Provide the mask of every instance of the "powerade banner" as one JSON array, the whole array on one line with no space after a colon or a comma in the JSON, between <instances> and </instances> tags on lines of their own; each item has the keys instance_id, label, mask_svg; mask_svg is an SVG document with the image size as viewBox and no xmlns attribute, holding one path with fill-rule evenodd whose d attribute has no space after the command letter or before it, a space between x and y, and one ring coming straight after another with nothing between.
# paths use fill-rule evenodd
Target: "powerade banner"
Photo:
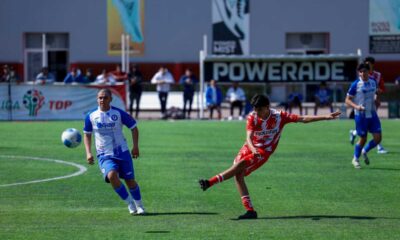
<instances>
[{"instance_id":1,"label":"powerade banner","mask_svg":"<svg viewBox=\"0 0 400 240\"><path fill-rule=\"evenodd\" d=\"M107 22L108 38L107 47L109 55L121 55L121 35L124 33L130 35L130 53L133 55L144 55L144 36L143 32L144 26L144 0L107 0Z\"/></svg>"},{"instance_id":2,"label":"powerade banner","mask_svg":"<svg viewBox=\"0 0 400 240\"><path fill-rule=\"evenodd\" d=\"M61 120L84 119L87 112L97 107L97 92L101 86L57 85L11 85L11 94L8 93L8 84L0 84L0 120ZM126 94L124 85L110 86L109 87L113 93L113 98L112 105L125 110L125 104L123 100Z\"/></svg>"},{"instance_id":3,"label":"powerade banner","mask_svg":"<svg viewBox=\"0 0 400 240\"><path fill-rule=\"evenodd\" d=\"M400 53L400 0L369 0L369 22L370 44L370 53Z\"/></svg>"},{"instance_id":4,"label":"powerade banner","mask_svg":"<svg viewBox=\"0 0 400 240\"><path fill-rule=\"evenodd\" d=\"M330 59L298 59L294 58L282 59L255 59L251 58L231 59L206 59L204 63L204 74L206 81L214 79L220 82L228 82L232 81L261 83L259 82L293 82L316 81L352 81L356 79L356 70L358 62L358 57L356 57L342 59L338 58Z\"/></svg>"},{"instance_id":5,"label":"powerade banner","mask_svg":"<svg viewBox=\"0 0 400 240\"><path fill-rule=\"evenodd\" d=\"M213 30L212 53L217 55L249 55L250 52L249 47L249 17L249 0L212 0L212 16Z\"/></svg>"}]
</instances>

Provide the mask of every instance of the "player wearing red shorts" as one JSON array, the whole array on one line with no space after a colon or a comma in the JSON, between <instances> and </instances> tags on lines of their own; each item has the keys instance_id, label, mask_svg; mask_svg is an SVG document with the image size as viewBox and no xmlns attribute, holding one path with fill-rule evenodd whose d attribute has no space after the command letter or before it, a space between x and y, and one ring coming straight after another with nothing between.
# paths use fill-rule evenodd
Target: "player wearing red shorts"
<instances>
[{"instance_id":1,"label":"player wearing red shorts","mask_svg":"<svg viewBox=\"0 0 400 240\"><path fill-rule=\"evenodd\" d=\"M257 218L257 212L254 210L244 178L263 165L274 152L278 144L283 128L287 123L298 122L308 123L323 120L329 120L337 118L341 112L335 112L327 115L307 116L301 116L275 110L270 108L270 102L267 96L261 95L255 95L251 100L251 104L255 110L248 115L246 128L247 132L246 141L236 157L232 166L226 170L207 180L203 179L199 180L200 187L205 191L210 187L225 180L235 177L236 185L242 200L242 203L247 212L239 217L239 219L250 219Z\"/></svg>"}]
</instances>

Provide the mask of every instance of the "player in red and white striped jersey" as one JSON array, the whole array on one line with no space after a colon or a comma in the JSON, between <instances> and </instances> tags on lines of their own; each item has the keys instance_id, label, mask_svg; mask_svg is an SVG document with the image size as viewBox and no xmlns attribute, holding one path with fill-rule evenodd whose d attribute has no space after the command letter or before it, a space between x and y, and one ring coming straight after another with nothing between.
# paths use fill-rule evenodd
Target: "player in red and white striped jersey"
<instances>
[{"instance_id":1,"label":"player in red and white striped jersey","mask_svg":"<svg viewBox=\"0 0 400 240\"><path fill-rule=\"evenodd\" d=\"M199 180L200 186L204 191L215 184L231 178L235 176L235 182L242 199L242 203L247 212L239 217L239 219L246 219L257 218L257 214L252 205L248 190L244 178L268 161L269 157L273 154L278 144L284 126L289 123L298 122L308 123L323 120L327 120L336 119L340 114L340 112L335 112L327 115L309 116L301 116L271 109L268 97L263 95L255 95L250 102L255 110L248 115L246 128L247 132L246 141L236 157L232 166L228 169L207 180L203 179Z\"/></svg>"}]
</instances>

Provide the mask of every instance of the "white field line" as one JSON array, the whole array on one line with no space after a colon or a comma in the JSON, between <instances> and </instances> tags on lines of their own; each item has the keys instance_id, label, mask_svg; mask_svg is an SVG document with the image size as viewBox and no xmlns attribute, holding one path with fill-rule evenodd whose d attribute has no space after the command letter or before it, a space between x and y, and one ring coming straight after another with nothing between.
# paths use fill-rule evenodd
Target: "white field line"
<instances>
[{"instance_id":1,"label":"white field line","mask_svg":"<svg viewBox=\"0 0 400 240\"><path fill-rule=\"evenodd\" d=\"M20 182L8 184L4 184L0 185L0 187L5 187L21 185L38 183L52 181L64 179L73 177L78 176L82 174L88 170L85 166L78 164L61 160L45 158L36 157L24 156L3 155L0 155L1 158L7 158L18 159L31 160L44 161L53 162L61 164L70 165L75 167L79 169L80 170L76 172L68 175L51 178L42 179L24 182Z\"/></svg>"}]
</instances>

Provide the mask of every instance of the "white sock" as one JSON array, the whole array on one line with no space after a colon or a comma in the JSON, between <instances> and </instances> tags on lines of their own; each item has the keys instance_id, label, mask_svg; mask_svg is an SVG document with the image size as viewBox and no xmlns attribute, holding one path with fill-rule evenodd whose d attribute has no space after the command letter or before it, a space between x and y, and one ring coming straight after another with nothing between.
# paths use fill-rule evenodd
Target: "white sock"
<instances>
[{"instance_id":1,"label":"white sock","mask_svg":"<svg viewBox=\"0 0 400 240\"><path fill-rule=\"evenodd\" d=\"M140 207L143 208L143 204L141 200L134 200L136 207Z\"/></svg>"},{"instance_id":2,"label":"white sock","mask_svg":"<svg viewBox=\"0 0 400 240\"><path fill-rule=\"evenodd\" d=\"M128 197L124 200L128 205L133 202L133 199L129 194Z\"/></svg>"}]
</instances>

